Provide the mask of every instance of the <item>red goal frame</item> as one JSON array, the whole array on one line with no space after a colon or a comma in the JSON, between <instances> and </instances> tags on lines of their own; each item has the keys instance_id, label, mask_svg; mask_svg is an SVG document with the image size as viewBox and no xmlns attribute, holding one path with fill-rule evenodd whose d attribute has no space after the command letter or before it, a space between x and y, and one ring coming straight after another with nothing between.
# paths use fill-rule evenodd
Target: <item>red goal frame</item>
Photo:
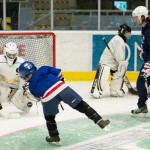
<instances>
[{"instance_id":1,"label":"red goal frame","mask_svg":"<svg viewBox=\"0 0 150 150\"><path fill-rule=\"evenodd\" d=\"M9 36L22 35L37 35L35 36L42 35L51 35L52 37L52 44L53 58L53 67L56 67L56 37L54 33L53 32L45 31L0 31L0 36L7 36L11 35Z\"/></svg>"}]
</instances>

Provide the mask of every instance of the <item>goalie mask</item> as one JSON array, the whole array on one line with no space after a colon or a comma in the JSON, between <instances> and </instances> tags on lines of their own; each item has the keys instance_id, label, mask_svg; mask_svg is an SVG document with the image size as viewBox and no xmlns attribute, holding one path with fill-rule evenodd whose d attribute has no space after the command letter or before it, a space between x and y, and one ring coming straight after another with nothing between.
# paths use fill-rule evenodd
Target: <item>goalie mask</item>
<instances>
[{"instance_id":1,"label":"goalie mask","mask_svg":"<svg viewBox=\"0 0 150 150\"><path fill-rule=\"evenodd\" d=\"M10 42L8 43L4 46L4 52L3 50L4 54L4 55L8 64L9 65L13 65L15 62L17 58L18 52L18 48L16 44L17 43Z\"/></svg>"},{"instance_id":2,"label":"goalie mask","mask_svg":"<svg viewBox=\"0 0 150 150\"><path fill-rule=\"evenodd\" d=\"M24 79L24 80L28 82L30 79L32 75L37 69L35 65L31 62L27 61L26 61L20 65L18 70L19 74L20 77Z\"/></svg>"},{"instance_id":3,"label":"goalie mask","mask_svg":"<svg viewBox=\"0 0 150 150\"><path fill-rule=\"evenodd\" d=\"M126 39L129 39L131 36L131 29L127 24L123 24L119 26L121 27L118 28L118 33L126 37Z\"/></svg>"}]
</instances>

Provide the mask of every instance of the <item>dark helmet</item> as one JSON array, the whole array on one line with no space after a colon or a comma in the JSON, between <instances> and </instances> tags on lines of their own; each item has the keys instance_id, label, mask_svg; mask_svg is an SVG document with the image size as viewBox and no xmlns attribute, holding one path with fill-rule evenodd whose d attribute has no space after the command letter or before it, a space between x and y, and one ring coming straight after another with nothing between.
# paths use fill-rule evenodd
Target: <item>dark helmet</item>
<instances>
[{"instance_id":1,"label":"dark helmet","mask_svg":"<svg viewBox=\"0 0 150 150\"><path fill-rule=\"evenodd\" d=\"M121 27L118 28L118 32L119 34L123 34L123 35L127 33L131 33L131 29L127 24L123 24L119 26Z\"/></svg>"},{"instance_id":2,"label":"dark helmet","mask_svg":"<svg viewBox=\"0 0 150 150\"><path fill-rule=\"evenodd\" d=\"M20 65L18 70L19 74L20 77L27 81L28 81L30 75L34 73L37 69L35 65L31 62L27 61L24 62Z\"/></svg>"}]
</instances>

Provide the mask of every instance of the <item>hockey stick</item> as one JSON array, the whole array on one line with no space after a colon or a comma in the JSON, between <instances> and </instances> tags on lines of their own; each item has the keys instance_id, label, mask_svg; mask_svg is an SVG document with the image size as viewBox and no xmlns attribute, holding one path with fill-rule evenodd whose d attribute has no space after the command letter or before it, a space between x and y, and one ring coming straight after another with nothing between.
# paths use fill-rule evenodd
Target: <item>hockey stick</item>
<instances>
[{"instance_id":1,"label":"hockey stick","mask_svg":"<svg viewBox=\"0 0 150 150\"><path fill-rule=\"evenodd\" d=\"M124 76L124 81L127 87L130 94L137 95L137 91L133 88L127 77L128 76ZM105 37L103 38L102 39L107 47L111 54L114 58L114 60L118 63L116 59L115 58L115 57L110 48L108 45L108 43L106 41Z\"/></svg>"}]
</instances>

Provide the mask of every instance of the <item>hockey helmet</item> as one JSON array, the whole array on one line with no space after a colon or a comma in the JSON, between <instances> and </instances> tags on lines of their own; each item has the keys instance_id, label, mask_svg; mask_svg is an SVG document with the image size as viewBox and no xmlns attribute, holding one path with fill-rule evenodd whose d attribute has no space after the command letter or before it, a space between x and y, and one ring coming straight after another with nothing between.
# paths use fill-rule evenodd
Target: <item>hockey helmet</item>
<instances>
[{"instance_id":1,"label":"hockey helmet","mask_svg":"<svg viewBox=\"0 0 150 150\"><path fill-rule=\"evenodd\" d=\"M8 64L9 65L13 65L17 57L18 53L18 48L16 44L17 43L10 42L8 43L6 43L4 47L4 51L3 51L5 58L6 56L6 60Z\"/></svg>"},{"instance_id":2,"label":"hockey helmet","mask_svg":"<svg viewBox=\"0 0 150 150\"><path fill-rule=\"evenodd\" d=\"M24 62L20 65L18 70L19 74L19 76L25 80L25 81L29 81L30 77L37 69L35 65L31 62L30 61L26 61Z\"/></svg>"},{"instance_id":3,"label":"hockey helmet","mask_svg":"<svg viewBox=\"0 0 150 150\"><path fill-rule=\"evenodd\" d=\"M139 6L135 8L132 13L132 17L135 18L133 17L138 17L139 20L141 20L141 16L144 16L146 19L148 16L148 9L144 6Z\"/></svg>"},{"instance_id":4,"label":"hockey helmet","mask_svg":"<svg viewBox=\"0 0 150 150\"><path fill-rule=\"evenodd\" d=\"M130 33L131 35L131 29L127 24L123 24L119 26L121 27L118 28L118 32L122 34Z\"/></svg>"}]
</instances>

